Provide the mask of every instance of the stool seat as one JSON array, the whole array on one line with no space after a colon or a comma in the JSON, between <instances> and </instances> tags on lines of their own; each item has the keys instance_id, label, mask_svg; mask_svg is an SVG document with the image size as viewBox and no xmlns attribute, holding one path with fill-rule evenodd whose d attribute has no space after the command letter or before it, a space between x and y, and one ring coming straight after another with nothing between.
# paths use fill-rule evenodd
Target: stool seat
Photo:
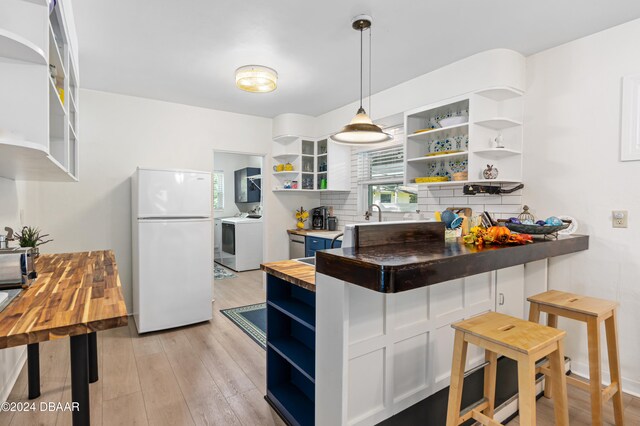
<instances>
[{"instance_id":1,"label":"stool seat","mask_svg":"<svg viewBox=\"0 0 640 426\"><path fill-rule=\"evenodd\" d=\"M585 296L571 293L554 290L552 290L530 297L526 300L530 302L555 308L590 316L601 317L610 315L613 310L618 307L618 303L612 301Z\"/></svg>"},{"instance_id":2,"label":"stool seat","mask_svg":"<svg viewBox=\"0 0 640 426\"><path fill-rule=\"evenodd\" d=\"M545 357L549 357L548 373L553 383L553 389L557 397L554 404L556 426L569 426L566 387L566 378L564 372L564 331L495 312L488 312L483 314L452 324L455 334L446 423L447 426L458 426L472 419L486 426L500 426L499 422L494 419L497 369L497 356L502 355L515 360L517 364L518 400L521 426L536 426L536 361ZM484 382L484 394L483 399L467 407L461 407L468 343L477 346L485 350Z\"/></svg>"},{"instance_id":3,"label":"stool seat","mask_svg":"<svg viewBox=\"0 0 640 426\"><path fill-rule=\"evenodd\" d=\"M566 333L565 331L527 321L496 312L488 312L488 313L474 317L452 324L453 328L516 351L525 354L529 354L537 352L564 337Z\"/></svg>"}]
</instances>

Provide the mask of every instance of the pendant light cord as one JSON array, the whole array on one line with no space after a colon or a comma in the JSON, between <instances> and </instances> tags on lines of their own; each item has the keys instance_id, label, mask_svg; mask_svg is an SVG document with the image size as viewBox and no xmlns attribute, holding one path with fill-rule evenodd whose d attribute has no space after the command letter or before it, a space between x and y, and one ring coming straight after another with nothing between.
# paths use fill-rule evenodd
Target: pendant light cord
<instances>
[{"instance_id":1,"label":"pendant light cord","mask_svg":"<svg viewBox=\"0 0 640 426\"><path fill-rule=\"evenodd\" d=\"M372 59L372 43L371 39L372 35L371 36L372 29L373 28L369 27L369 90L368 94L369 98L369 108L368 106L369 114L370 118L372 113L371 106L371 75L372 65L371 67Z\"/></svg>"},{"instance_id":2,"label":"pendant light cord","mask_svg":"<svg viewBox=\"0 0 640 426\"><path fill-rule=\"evenodd\" d=\"M360 49L361 53L360 62L360 109L362 109L363 91L363 30L364 29L360 28L361 36L360 45L361 43Z\"/></svg>"}]
</instances>

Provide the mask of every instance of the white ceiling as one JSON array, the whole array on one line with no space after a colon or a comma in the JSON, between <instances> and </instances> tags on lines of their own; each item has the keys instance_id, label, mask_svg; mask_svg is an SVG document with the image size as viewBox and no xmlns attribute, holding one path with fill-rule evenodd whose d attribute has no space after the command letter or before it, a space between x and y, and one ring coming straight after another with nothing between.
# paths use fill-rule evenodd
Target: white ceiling
<instances>
[{"instance_id":1,"label":"white ceiling","mask_svg":"<svg viewBox=\"0 0 640 426\"><path fill-rule=\"evenodd\" d=\"M509 48L528 55L640 17L640 0L604 0L371 0L275 1L253 0L72 0L80 47L81 82L83 87L242 113L270 117L286 112L318 115L356 100L359 92L359 35L350 26L351 17L361 13L373 15L373 93L377 92L478 52L494 48ZM250 94L235 88L234 69L245 64L260 64L275 68L279 74L279 88L270 94Z\"/></svg>"}]
</instances>

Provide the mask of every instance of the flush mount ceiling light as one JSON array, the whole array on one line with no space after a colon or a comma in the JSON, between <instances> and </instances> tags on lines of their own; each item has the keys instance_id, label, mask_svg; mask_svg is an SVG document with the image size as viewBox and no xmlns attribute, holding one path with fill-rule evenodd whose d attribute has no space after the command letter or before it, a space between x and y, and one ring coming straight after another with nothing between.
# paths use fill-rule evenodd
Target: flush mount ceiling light
<instances>
[{"instance_id":1,"label":"flush mount ceiling light","mask_svg":"<svg viewBox=\"0 0 640 426\"><path fill-rule=\"evenodd\" d=\"M236 86L240 89L248 92L257 93L266 93L275 90L277 86L277 72L273 69L268 67L257 65L248 65L238 68L235 73L236 81Z\"/></svg>"},{"instance_id":2,"label":"flush mount ceiling light","mask_svg":"<svg viewBox=\"0 0 640 426\"><path fill-rule=\"evenodd\" d=\"M355 116L348 125L344 126L339 132L331 136L331 139L339 143L351 145L369 144L385 142L392 139L391 135L384 132L379 126L375 125L367 114L362 105L363 93L363 34L365 30L369 30L369 50L370 48L369 60L371 60L371 29L372 18L367 15L358 15L352 21L352 28L360 32L360 106ZM369 84L371 81L371 64L369 64ZM371 95L371 90L369 87L369 103Z\"/></svg>"}]
</instances>

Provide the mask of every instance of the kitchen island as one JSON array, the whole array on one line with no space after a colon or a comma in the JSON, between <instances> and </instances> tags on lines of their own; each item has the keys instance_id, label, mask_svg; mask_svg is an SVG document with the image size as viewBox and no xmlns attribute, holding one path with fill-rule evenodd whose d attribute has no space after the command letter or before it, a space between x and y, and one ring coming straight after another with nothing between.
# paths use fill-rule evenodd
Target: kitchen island
<instances>
[{"instance_id":1,"label":"kitchen island","mask_svg":"<svg viewBox=\"0 0 640 426\"><path fill-rule=\"evenodd\" d=\"M499 311L524 318L526 295L546 290L546 258L578 252L588 248L588 236L568 236L553 240L539 240L524 246L469 247L458 241L444 242L441 225L433 224L417 232L408 226L406 235L400 234L387 238L378 229L368 244L364 231L352 247L317 252L314 286L300 287L281 270L275 275L278 265L266 264L262 268L268 273L267 294L269 306L278 305L277 315L268 313L268 342L274 336L281 348L283 339L290 348L267 352L267 399L293 424L343 425L350 424L373 425L386 420L389 424L410 407L440 393L449 385L453 339L450 323L489 311ZM470 346L467 369L483 364L485 353ZM431 415L435 425L441 421L435 410ZM309 356L315 358L312 366L308 361ZM276 393L268 394L274 384ZM281 309L284 302L291 310Z\"/></svg>"}]
</instances>

